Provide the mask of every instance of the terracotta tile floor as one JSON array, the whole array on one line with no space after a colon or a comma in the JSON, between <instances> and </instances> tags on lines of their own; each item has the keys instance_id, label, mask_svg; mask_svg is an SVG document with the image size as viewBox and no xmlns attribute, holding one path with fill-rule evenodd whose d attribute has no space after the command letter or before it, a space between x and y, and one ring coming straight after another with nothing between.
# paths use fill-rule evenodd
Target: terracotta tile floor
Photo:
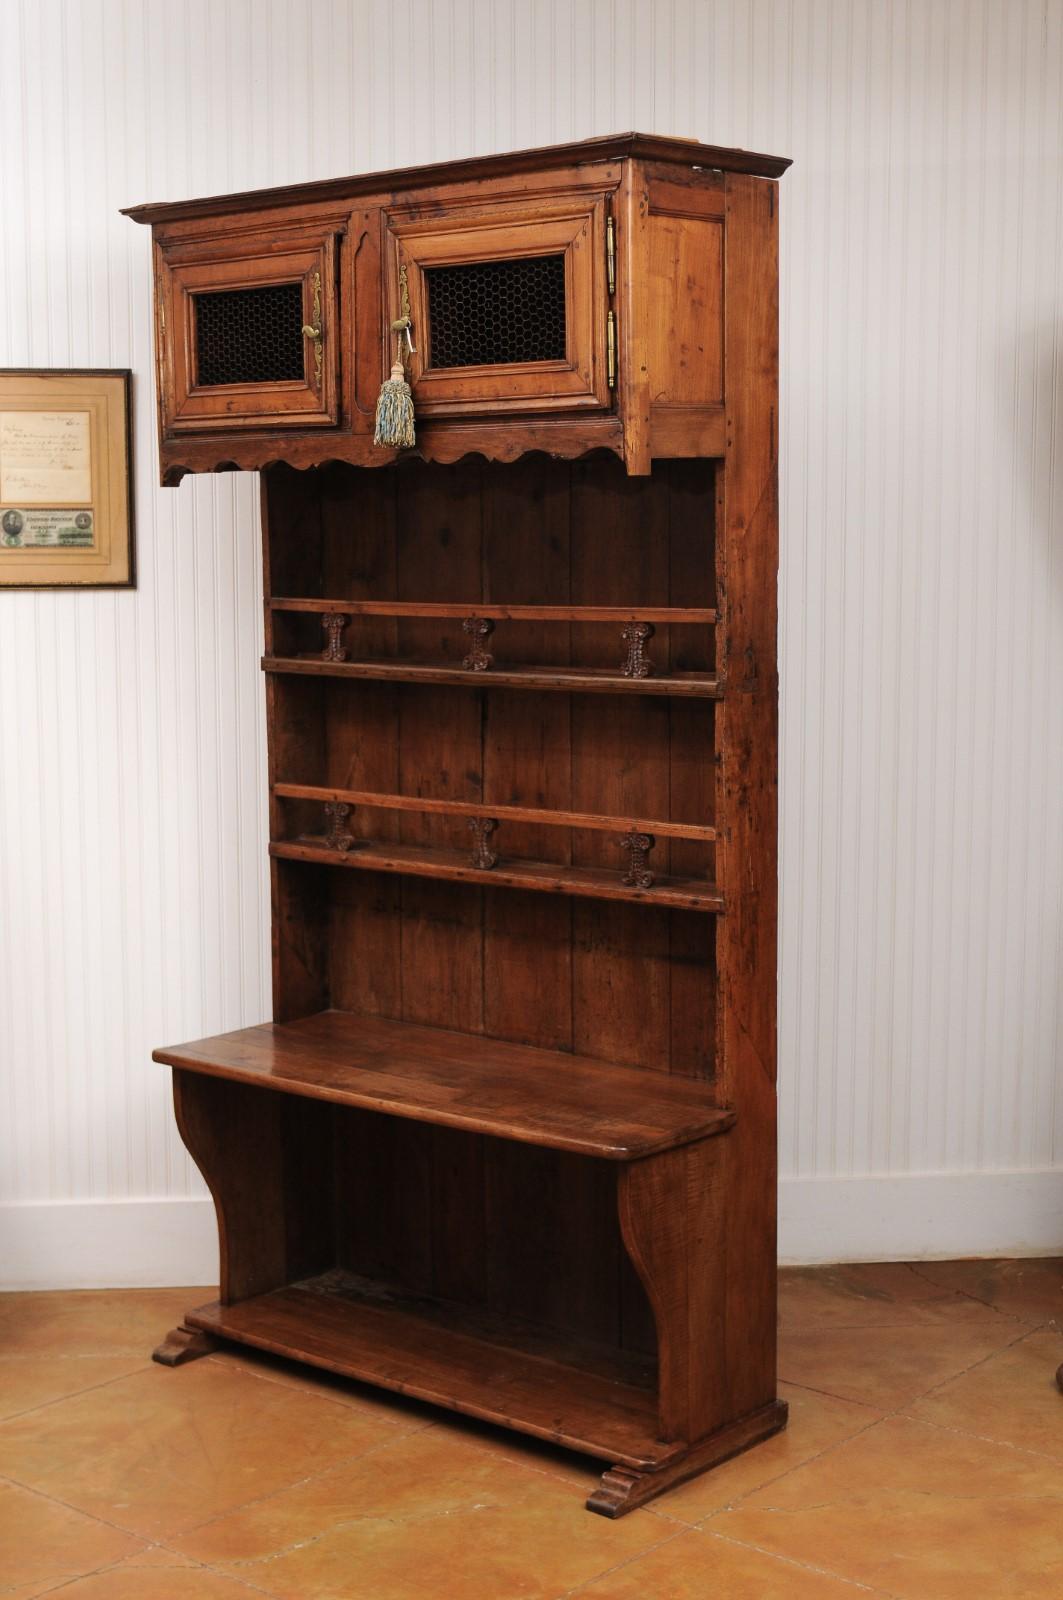
<instances>
[{"instance_id":1,"label":"terracotta tile floor","mask_svg":"<svg viewBox=\"0 0 1063 1600\"><path fill-rule=\"evenodd\" d=\"M0 1597L60 1594L73 1600L236 1600L256 1593L284 1600L687 1600L837 1600L869 1594L915 1600L1060 1600L1063 1595L1063 1400L1053 1382L1063 1355L1063 1260L854 1266L782 1274L780 1384L792 1407L788 1432L614 1524L583 1511L593 1472L580 1457L236 1349L170 1372L149 1362L152 1345L208 1290L0 1295Z\"/></svg>"}]
</instances>

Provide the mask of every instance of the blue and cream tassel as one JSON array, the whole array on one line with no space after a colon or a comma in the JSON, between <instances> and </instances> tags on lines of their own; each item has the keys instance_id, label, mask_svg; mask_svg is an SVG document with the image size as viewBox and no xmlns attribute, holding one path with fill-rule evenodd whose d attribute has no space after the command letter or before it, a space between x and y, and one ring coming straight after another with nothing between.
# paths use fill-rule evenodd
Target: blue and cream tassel
<instances>
[{"instance_id":1,"label":"blue and cream tassel","mask_svg":"<svg viewBox=\"0 0 1063 1600\"><path fill-rule=\"evenodd\" d=\"M409 448L415 445L415 426L414 407L410 385L406 380L403 347L404 340L411 354L413 350L409 317L402 317L391 325L398 336L398 347L389 378L382 385L376 407L374 441L375 445L390 448Z\"/></svg>"}]
</instances>

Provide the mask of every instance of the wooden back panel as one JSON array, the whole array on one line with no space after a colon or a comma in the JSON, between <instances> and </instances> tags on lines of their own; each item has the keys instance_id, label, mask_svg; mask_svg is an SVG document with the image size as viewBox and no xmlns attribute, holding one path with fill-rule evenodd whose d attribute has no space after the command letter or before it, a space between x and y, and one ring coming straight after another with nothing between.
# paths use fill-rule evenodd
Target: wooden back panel
<instances>
[{"instance_id":1,"label":"wooden back panel","mask_svg":"<svg viewBox=\"0 0 1063 1600\"><path fill-rule=\"evenodd\" d=\"M366 872L351 873L275 861L275 1016L329 1005L602 1057L647 1069L712 1078L715 1042L714 918L696 913ZM710 462L659 463L650 478L628 478L616 459L603 455L572 464L535 457L510 465L473 459L448 468L413 460L380 472L338 465L309 475L275 467L266 476L267 594L350 599L598 605L714 605L716 467ZM714 703L658 696L570 694L292 677L270 679L271 777L279 781L509 805L712 823L714 810ZM652 1349L652 1319L619 1241L613 1178L596 1163L440 1130L350 1116L336 1123L337 1235L343 1265L414 1288L541 1320L582 1337ZM615 666L624 654L619 625L557 622L499 622L492 645L499 659ZM359 656L452 657L463 649L460 619L357 617L348 640ZM538 860L622 867L615 835L530 824L513 831L507 849ZM354 810L347 825L357 835L467 850L471 838L462 817ZM660 627L649 648L659 668L711 669L715 654L711 627ZM267 614L267 649L308 652L322 648L317 615ZM709 874L713 848L700 841L660 839L656 867ZM274 803L274 829L319 826L306 802ZM578 1219L578 1241L559 1255L554 1244L567 1219Z\"/></svg>"}]
</instances>

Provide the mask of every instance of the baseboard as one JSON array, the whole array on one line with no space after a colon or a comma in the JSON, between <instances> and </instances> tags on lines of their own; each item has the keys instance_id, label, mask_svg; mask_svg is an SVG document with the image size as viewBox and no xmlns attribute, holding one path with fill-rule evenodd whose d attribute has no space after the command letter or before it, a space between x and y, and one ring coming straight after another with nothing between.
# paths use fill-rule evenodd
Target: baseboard
<instances>
[{"instance_id":1,"label":"baseboard","mask_svg":"<svg viewBox=\"0 0 1063 1600\"><path fill-rule=\"evenodd\" d=\"M218 1243L213 1204L208 1197L24 1203L0 1206L0 1289L18 1289L153 1287L217 1284L218 1278Z\"/></svg>"},{"instance_id":2,"label":"baseboard","mask_svg":"<svg viewBox=\"0 0 1063 1600\"><path fill-rule=\"evenodd\" d=\"M783 1264L796 1265L851 1261L925 1260L970 1257L1025 1257L1063 1254L1063 1168L975 1173L923 1173L845 1177L784 1179L780 1186L779 1221L779 1258Z\"/></svg>"},{"instance_id":3,"label":"baseboard","mask_svg":"<svg viewBox=\"0 0 1063 1600\"><path fill-rule=\"evenodd\" d=\"M780 1192L780 1260L792 1265L850 1261L940 1259L968 1256L1037 1256L1063 1253L1063 1169L1006 1172L783 1179ZM140 1287L215 1283L218 1275L217 1238L212 1204L207 1197L0 1205L0 1289Z\"/></svg>"}]
</instances>

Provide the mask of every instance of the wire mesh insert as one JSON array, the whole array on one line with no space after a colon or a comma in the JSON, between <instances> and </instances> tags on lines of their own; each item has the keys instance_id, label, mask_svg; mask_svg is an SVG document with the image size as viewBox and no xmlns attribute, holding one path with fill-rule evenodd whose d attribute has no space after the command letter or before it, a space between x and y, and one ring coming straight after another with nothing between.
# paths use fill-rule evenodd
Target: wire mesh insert
<instances>
[{"instance_id":1,"label":"wire mesh insert","mask_svg":"<svg viewBox=\"0 0 1063 1600\"><path fill-rule=\"evenodd\" d=\"M563 254L540 257L491 261L426 269L431 367L446 368L564 359L566 354L565 259Z\"/></svg>"},{"instance_id":2,"label":"wire mesh insert","mask_svg":"<svg viewBox=\"0 0 1063 1600\"><path fill-rule=\"evenodd\" d=\"M199 387L238 383L262 383L305 379L302 283L296 282L196 294L195 303L197 382Z\"/></svg>"}]
</instances>

